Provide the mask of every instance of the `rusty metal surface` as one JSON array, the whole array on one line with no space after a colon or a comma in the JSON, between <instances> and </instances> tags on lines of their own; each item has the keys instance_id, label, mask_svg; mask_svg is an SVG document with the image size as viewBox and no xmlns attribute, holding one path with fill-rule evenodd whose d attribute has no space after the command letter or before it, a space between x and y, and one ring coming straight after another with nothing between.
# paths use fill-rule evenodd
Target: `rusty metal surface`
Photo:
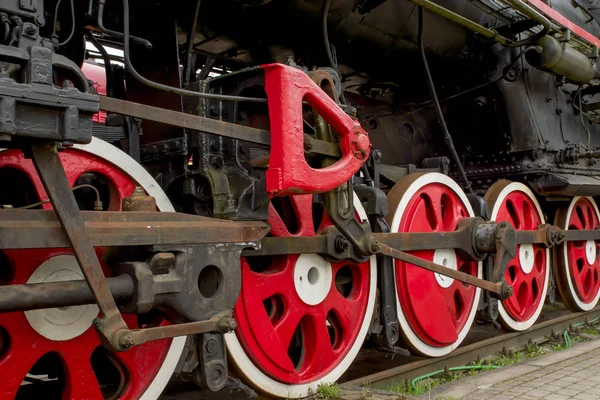
<instances>
[{"instance_id":1,"label":"rusty metal surface","mask_svg":"<svg viewBox=\"0 0 600 400\"><path fill-rule=\"evenodd\" d=\"M100 310L101 314L100 320L94 324L103 342L117 351L119 347L113 340L114 333L120 330L128 330L127 326L120 313L113 298L92 243L90 241L77 203L54 144L34 142L31 146L33 162L62 227L58 230L63 232L67 238L68 247L71 247ZM37 236L37 232L28 236L33 237Z\"/></svg>"},{"instance_id":2,"label":"rusty metal surface","mask_svg":"<svg viewBox=\"0 0 600 400\"><path fill-rule=\"evenodd\" d=\"M170 325L139 330L132 330L121 336L120 339L121 345L126 348L130 348L135 345L139 345L150 341L209 332L227 333L235 329L236 325L235 321L231 318L232 312L230 309L217 314L208 320L196 322Z\"/></svg>"},{"instance_id":3,"label":"rusty metal surface","mask_svg":"<svg viewBox=\"0 0 600 400\"><path fill-rule=\"evenodd\" d=\"M125 115L193 130L201 131L257 144L266 145L271 145L271 136L269 131L235 124L170 110L112 98L104 96L100 96L100 108L105 111ZM311 139L312 148L306 151L325 155L333 157L340 157L341 153L338 146L332 146L332 144L315 139Z\"/></svg>"},{"instance_id":4,"label":"rusty metal surface","mask_svg":"<svg viewBox=\"0 0 600 400\"><path fill-rule=\"evenodd\" d=\"M0 285L0 313L38 309L73 306L91 304L95 304L95 299L88 285L85 280L78 280L76 281L52 282L33 284L5 285ZM133 295L134 289L134 284L132 279L127 275L119 275L121 276L106 279L112 295L116 299L124 299L129 298Z\"/></svg>"},{"instance_id":5,"label":"rusty metal surface","mask_svg":"<svg viewBox=\"0 0 600 400\"><path fill-rule=\"evenodd\" d=\"M150 196L145 193L144 189L137 185L134 191L131 196L127 197L122 200L122 209L127 212L134 211L149 211L147 212L157 211L156 201L154 197Z\"/></svg>"},{"instance_id":6,"label":"rusty metal surface","mask_svg":"<svg viewBox=\"0 0 600 400\"><path fill-rule=\"evenodd\" d=\"M177 213L137 212L103 212L81 211L86 233L92 246L129 246L175 244L226 243L257 242L268 233L269 227L261 222L235 222ZM0 249L53 248L70 247L70 242L54 212L43 210L1 210L0 215Z\"/></svg>"},{"instance_id":7,"label":"rusty metal surface","mask_svg":"<svg viewBox=\"0 0 600 400\"><path fill-rule=\"evenodd\" d=\"M496 294L503 298L509 297L512 293L512 287L508 286L505 282L499 282L493 283L462 272L445 267L404 252L392 248L384 244L380 244L380 249L379 254L391 257L416 266L454 279L483 289Z\"/></svg>"}]
</instances>

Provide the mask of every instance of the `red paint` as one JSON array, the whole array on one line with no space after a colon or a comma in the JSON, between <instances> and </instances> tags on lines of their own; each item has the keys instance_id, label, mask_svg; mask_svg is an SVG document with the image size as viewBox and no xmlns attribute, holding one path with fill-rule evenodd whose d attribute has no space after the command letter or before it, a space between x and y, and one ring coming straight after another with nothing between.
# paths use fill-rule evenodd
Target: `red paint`
<instances>
[{"instance_id":1,"label":"red paint","mask_svg":"<svg viewBox=\"0 0 600 400\"><path fill-rule=\"evenodd\" d=\"M583 303L591 303L595 298L600 288L600 283L599 279L600 271L600 246L595 242L597 256L593 263L589 263L586 256L586 241L571 241L567 243L567 250L568 270L575 289L575 293ZM585 198L580 198L573 208L567 226L569 230L596 230L600 224L593 206L589 200Z\"/></svg>"},{"instance_id":2,"label":"red paint","mask_svg":"<svg viewBox=\"0 0 600 400\"><path fill-rule=\"evenodd\" d=\"M367 308L370 282L370 262L358 264L345 261L332 264L333 275L332 286L326 298L319 305L311 306L302 301L295 290L294 281L294 266L299 255L287 255L260 261L264 271L256 272L251 269L246 260L242 258L242 290L234 311L238 326L236 334L247 355L265 374L278 381L288 384L296 384L312 382L326 375L341 362L353 345L359 332ZM272 227L271 234L277 237L300 236L314 236L333 224L322 210L317 214L313 212L312 195L290 196L291 207L285 207L281 215L271 203L269 207L269 223ZM342 296L335 286L335 274L346 265L351 266L353 285L348 297ZM288 349L298 325L302 331L303 339L301 346L304 353L303 359L296 369L288 353ZM281 301L281 316L267 314L263 301L277 296ZM337 338L332 347L325 319L330 311L334 313ZM316 232L313 224L313 218L323 218ZM291 221L297 221L298 230L290 232Z\"/></svg>"},{"instance_id":3,"label":"red paint","mask_svg":"<svg viewBox=\"0 0 600 400\"><path fill-rule=\"evenodd\" d=\"M600 39L596 37L576 24L571 21L555 10L546 4L541 0L528 0L528 3L532 5L548 17L552 19L557 23L563 27L568 29L578 36L592 44L597 47L600 47Z\"/></svg>"},{"instance_id":4,"label":"red paint","mask_svg":"<svg viewBox=\"0 0 600 400\"><path fill-rule=\"evenodd\" d=\"M10 338L10 346L7 353L0 359L0 375L2 379L0 386L0 399L13 399L25 375L42 356L50 352L55 352L62 359L66 378L64 400L92 399L103 399L98 382L91 366L90 359L92 352L101 345L94 328L90 327L87 331L78 337L67 341L52 341L38 334L29 324L23 312L0 314L0 326L7 330ZM150 384L158 371L170 347L171 340L160 340L135 347L125 352L112 353L113 357L120 361L127 375L127 382L123 393L118 399L125 400L138 399ZM91 171L103 175L111 187L111 209L119 211L122 198L130 195L134 188L134 183L124 172L93 155L73 149L59 153L71 186L82 173ZM9 259L13 268L14 278L11 284L24 284L39 265L54 256L72 254L71 249L36 249L32 250L8 250L4 252ZM5 151L0 154L0 168L13 168L24 172L35 188L39 199L43 200L47 197L31 161L24 159L20 151ZM98 248L96 250L107 278L113 275L111 269L103 258L106 249ZM134 329L138 328L136 315L124 314L124 318L130 328Z\"/></svg>"},{"instance_id":5,"label":"red paint","mask_svg":"<svg viewBox=\"0 0 600 400\"><path fill-rule=\"evenodd\" d=\"M433 272L396 260L395 267L398 298L403 312L412 330L420 340L433 347L443 347L456 343L459 334L467 323L476 293L475 287L464 284L456 280L447 289L439 285ZM450 232L455 231L460 220L468 216L468 212L458 195L448 187L439 183L430 183L419 189L410 199L398 226L398 232ZM476 276L478 271L478 262L461 260L457 252L457 270ZM410 252L412 254L429 261L433 261L435 252L430 250Z\"/></svg>"},{"instance_id":6,"label":"red paint","mask_svg":"<svg viewBox=\"0 0 600 400\"><path fill-rule=\"evenodd\" d=\"M93 86L96 90L99 95L106 95L106 74L104 66L89 62L85 62L82 67L82 70L87 79L91 81ZM106 112L100 111L93 116L93 122L96 122L104 124L106 119Z\"/></svg>"},{"instance_id":7,"label":"red paint","mask_svg":"<svg viewBox=\"0 0 600 400\"><path fill-rule=\"evenodd\" d=\"M540 302L545 301L542 297L543 289L546 284L546 250L538 245L533 245L534 268L527 275L522 269L519 254L520 245L517 249L517 256L509 261L505 276L506 282L513 287L515 294L502 303L505 309L511 317L520 322L528 321L538 308ZM506 196L501 204L495 222L508 222L517 230L534 230L543 223L539 216L534 203L527 195L520 191L513 191Z\"/></svg>"},{"instance_id":8,"label":"red paint","mask_svg":"<svg viewBox=\"0 0 600 400\"><path fill-rule=\"evenodd\" d=\"M270 163L266 175L267 190L272 197L300 193L318 193L332 190L350 179L359 169L368 156L371 146L366 132L359 123L346 115L340 107L301 70L280 64L262 65L265 72L265 89L267 93L270 119L271 141ZM340 137L341 159L332 165L321 169L314 169L307 164L304 153L304 137L302 111L302 101L306 101L312 107L330 124Z\"/></svg>"}]
</instances>

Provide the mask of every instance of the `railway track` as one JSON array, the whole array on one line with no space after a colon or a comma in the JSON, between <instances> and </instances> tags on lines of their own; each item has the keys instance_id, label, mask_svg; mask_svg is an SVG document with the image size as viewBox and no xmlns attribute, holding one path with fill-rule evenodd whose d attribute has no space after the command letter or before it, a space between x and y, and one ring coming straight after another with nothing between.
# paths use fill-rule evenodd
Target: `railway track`
<instances>
[{"instance_id":1,"label":"railway track","mask_svg":"<svg viewBox=\"0 0 600 400\"><path fill-rule=\"evenodd\" d=\"M490 332L484 328L479 330L474 330L467 340L472 342L464 345L447 355L439 358L407 357L401 357L388 361L382 365L385 369L360 376L361 366L369 365L374 366L373 361L374 354L364 354L341 381L346 386L362 386L368 384L370 388L384 389L394 382L409 380L433 371L450 367L468 364L479 358L488 357L503 350L524 346L531 341L539 344L548 340L549 335L562 332L571 325L591 320L600 316L600 306L587 312L570 313L565 310L549 312L546 320L536 323L528 331L505 333L489 337Z\"/></svg>"}]
</instances>

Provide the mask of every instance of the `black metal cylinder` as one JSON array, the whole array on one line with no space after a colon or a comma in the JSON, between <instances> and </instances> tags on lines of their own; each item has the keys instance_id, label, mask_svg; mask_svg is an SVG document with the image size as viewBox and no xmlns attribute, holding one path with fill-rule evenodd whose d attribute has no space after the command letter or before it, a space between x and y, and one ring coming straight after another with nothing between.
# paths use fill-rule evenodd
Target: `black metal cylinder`
<instances>
[{"instance_id":1,"label":"black metal cylinder","mask_svg":"<svg viewBox=\"0 0 600 400\"><path fill-rule=\"evenodd\" d=\"M82 305L95 303L94 297L85 279L78 281L70 281L30 284L8 285L0 286L0 313L38 309L42 309ZM107 279L112 294L115 299L132 298L134 291L134 283L130 276L124 274L117 277Z\"/></svg>"}]
</instances>

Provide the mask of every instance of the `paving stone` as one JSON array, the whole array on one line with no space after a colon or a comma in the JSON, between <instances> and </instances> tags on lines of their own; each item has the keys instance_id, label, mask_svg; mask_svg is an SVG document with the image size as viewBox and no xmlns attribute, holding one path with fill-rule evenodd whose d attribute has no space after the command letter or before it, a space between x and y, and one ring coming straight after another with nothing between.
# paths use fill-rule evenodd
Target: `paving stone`
<instances>
[{"instance_id":1,"label":"paving stone","mask_svg":"<svg viewBox=\"0 0 600 400\"><path fill-rule=\"evenodd\" d=\"M598 400L598 395L595 394L581 393L574 397L574 399L579 400Z\"/></svg>"},{"instance_id":2,"label":"paving stone","mask_svg":"<svg viewBox=\"0 0 600 400\"><path fill-rule=\"evenodd\" d=\"M553 393L553 394L548 395L545 399L546 400L566 400L570 399L570 396Z\"/></svg>"},{"instance_id":3,"label":"paving stone","mask_svg":"<svg viewBox=\"0 0 600 400\"><path fill-rule=\"evenodd\" d=\"M535 389L527 392L525 393L529 396L538 397L545 397L551 394L551 392L545 390L539 389Z\"/></svg>"},{"instance_id":4,"label":"paving stone","mask_svg":"<svg viewBox=\"0 0 600 400\"><path fill-rule=\"evenodd\" d=\"M569 388L565 388L555 392L557 394L569 396L574 396L578 394L584 390L578 390Z\"/></svg>"},{"instance_id":5,"label":"paving stone","mask_svg":"<svg viewBox=\"0 0 600 400\"><path fill-rule=\"evenodd\" d=\"M542 389L550 392L554 392L561 389L562 387L555 384L548 384L550 385L545 385Z\"/></svg>"}]
</instances>

